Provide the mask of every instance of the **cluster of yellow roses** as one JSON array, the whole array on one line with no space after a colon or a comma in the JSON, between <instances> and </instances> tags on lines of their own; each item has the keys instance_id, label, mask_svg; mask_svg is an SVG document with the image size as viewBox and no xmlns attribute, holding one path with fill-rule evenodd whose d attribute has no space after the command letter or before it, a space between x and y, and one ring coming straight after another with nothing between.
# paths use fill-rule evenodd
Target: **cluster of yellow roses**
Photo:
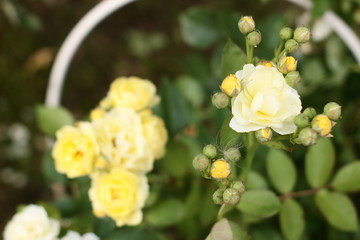
<instances>
[{"instance_id":1,"label":"cluster of yellow roses","mask_svg":"<svg viewBox=\"0 0 360 240\"><path fill-rule=\"evenodd\" d=\"M57 171L65 174L70 178L90 175L92 182L89 192L89 196L92 203L94 214L99 217L109 216L113 218L118 226L139 224L142 219L142 208L148 195L148 184L145 174L152 170L154 161L164 155L168 135L162 119L153 114L150 108L159 103L159 98L156 94L156 87L149 81L135 77L123 78L114 80L107 95L100 103L98 107L90 113L91 122L79 122L72 126L66 126L57 131L56 135L57 139L52 153Z\"/></svg>"}]
</instances>

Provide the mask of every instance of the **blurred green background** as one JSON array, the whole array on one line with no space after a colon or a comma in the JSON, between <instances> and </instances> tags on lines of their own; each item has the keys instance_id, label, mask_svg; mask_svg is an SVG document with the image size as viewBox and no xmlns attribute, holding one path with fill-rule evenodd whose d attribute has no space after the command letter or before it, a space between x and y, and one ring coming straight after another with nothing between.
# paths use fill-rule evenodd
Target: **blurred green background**
<instances>
[{"instance_id":1,"label":"blurred green background","mask_svg":"<svg viewBox=\"0 0 360 240\"><path fill-rule=\"evenodd\" d=\"M171 116L166 119L171 138L185 136L187 143L197 142L186 158L186 167L180 172L171 173L171 166L158 165L158 173L163 168L170 173L168 178L152 180L162 182L162 187L173 188L167 195L187 193L193 172L190 168L192 156L204 144L215 141L224 113L213 108L210 103L210 95L216 91L222 79L220 63L222 50L229 37L236 43L243 44L243 38L237 31L237 21L243 15L252 15L262 32L263 42L254 53L263 58L272 59L274 47L278 44L278 31L283 25L294 26L299 22L311 26L329 9L335 11L360 37L360 0L316 0L314 9L305 15L303 10L288 2L277 0L247 1L213 0L139 0L114 13L98 26L83 43L72 62L65 85L62 104L72 112L77 119L83 119L105 94L111 81L117 77L133 75L153 80L159 88L162 97L170 106L178 109L182 117L180 122L171 122ZM59 181L43 171L47 167L43 160L48 147L45 139L36 124L35 105L43 103L50 70L55 55L66 36L79 19L98 2L97 1L43 0L2 0L0 4L0 202L1 215L0 232L13 214L18 204L52 200L57 194ZM344 108L343 118L334 130L338 167L359 158L360 152L360 69L345 44L332 32L304 46L296 56L299 60L298 68L302 74L303 81L299 89L304 107L313 106L320 111L323 105L330 101L338 101ZM307 239L360 239L359 235L343 233L316 221L320 214L315 212L307 227ZM191 229L184 223L170 239L201 239L211 226L213 219L202 216L204 231L190 230L186 233L183 229ZM253 239L280 239L266 224L254 235ZM302 167L302 150L294 153L300 170ZM360 194L352 194L354 202L360 210ZM177 96L184 101L174 102L168 99ZM209 212L214 211L214 206L209 206ZM328 238L322 238L324 230ZM192 185L194 191L199 187ZM186 224L197 223L193 220ZM178 188L180 193L173 193ZM260 234L267 231L271 234ZM273 238L265 238L274 234Z\"/></svg>"}]
</instances>

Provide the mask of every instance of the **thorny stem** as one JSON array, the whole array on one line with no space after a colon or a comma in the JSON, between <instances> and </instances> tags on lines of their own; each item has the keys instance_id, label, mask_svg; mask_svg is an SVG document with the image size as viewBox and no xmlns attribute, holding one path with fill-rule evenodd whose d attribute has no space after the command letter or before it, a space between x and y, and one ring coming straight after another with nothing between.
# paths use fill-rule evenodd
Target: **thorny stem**
<instances>
[{"instance_id":1,"label":"thorny stem","mask_svg":"<svg viewBox=\"0 0 360 240\"><path fill-rule=\"evenodd\" d=\"M280 196L279 195L280 200L286 200L288 198L294 198L308 196L312 195L316 193L320 190L329 187L327 186L322 186L324 187L320 187L312 189L311 189L295 192L287 193Z\"/></svg>"},{"instance_id":2,"label":"thorny stem","mask_svg":"<svg viewBox=\"0 0 360 240\"><path fill-rule=\"evenodd\" d=\"M245 145L246 143L247 152L244 162L245 165L240 175L240 180L244 182L245 185L248 176L249 170L250 172L251 167L258 144L255 138L254 132L250 132L246 134L246 138Z\"/></svg>"}]
</instances>

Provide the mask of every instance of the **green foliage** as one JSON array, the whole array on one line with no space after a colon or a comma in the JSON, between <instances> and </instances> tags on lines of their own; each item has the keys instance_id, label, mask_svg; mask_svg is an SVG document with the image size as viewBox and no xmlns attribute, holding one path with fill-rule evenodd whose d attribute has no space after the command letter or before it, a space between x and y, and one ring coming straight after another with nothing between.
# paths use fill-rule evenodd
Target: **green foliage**
<instances>
[{"instance_id":1,"label":"green foliage","mask_svg":"<svg viewBox=\"0 0 360 240\"><path fill-rule=\"evenodd\" d=\"M330 139L326 138L320 138L315 145L311 146L308 150L306 154L305 165L305 171L307 180L311 187L320 187L326 184L331 174L335 161L335 153Z\"/></svg>"},{"instance_id":2,"label":"green foliage","mask_svg":"<svg viewBox=\"0 0 360 240\"><path fill-rule=\"evenodd\" d=\"M95 220L94 227L94 233L101 238L107 237L109 235L113 232L116 228L115 222L110 218L109 217L105 217L103 218L98 218Z\"/></svg>"},{"instance_id":3,"label":"green foliage","mask_svg":"<svg viewBox=\"0 0 360 240\"><path fill-rule=\"evenodd\" d=\"M187 104L184 98L174 84L168 81L164 81L160 93L162 99L161 104L161 108L164 120L165 120L167 130L169 131L169 134L172 138L177 133L187 126L191 121Z\"/></svg>"},{"instance_id":4,"label":"green foliage","mask_svg":"<svg viewBox=\"0 0 360 240\"><path fill-rule=\"evenodd\" d=\"M178 222L183 218L185 213L184 210L185 210L184 205L180 200L173 198L165 200L164 201L153 207L147 212L146 217L146 221L150 223L152 225L156 227L166 227L172 225L173 225Z\"/></svg>"},{"instance_id":5,"label":"green foliage","mask_svg":"<svg viewBox=\"0 0 360 240\"><path fill-rule=\"evenodd\" d=\"M246 55L243 50L229 39L224 47L222 55L221 68L222 77L224 78L230 74L233 74L242 69L243 65L247 64L246 63Z\"/></svg>"},{"instance_id":6,"label":"green foliage","mask_svg":"<svg viewBox=\"0 0 360 240\"><path fill-rule=\"evenodd\" d=\"M145 240L143 239L150 240L161 240L160 238L153 233L143 228L139 227L125 227L113 233L109 236L104 239L105 240L117 240L122 239L141 240Z\"/></svg>"},{"instance_id":7,"label":"green foliage","mask_svg":"<svg viewBox=\"0 0 360 240\"><path fill-rule=\"evenodd\" d=\"M280 216L280 226L283 234L286 238L288 240L296 240L300 239L303 232L305 228L304 212L300 204L294 200L290 198L289 198L285 200L284 201L281 208L279 218Z\"/></svg>"},{"instance_id":8,"label":"green foliage","mask_svg":"<svg viewBox=\"0 0 360 240\"><path fill-rule=\"evenodd\" d=\"M191 162L191 158L188 147L181 142L175 141L174 141L169 143L167 147L167 151L161 163L164 168L168 173L174 177L178 178L182 178L186 173L187 169L187 163Z\"/></svg>"},{"instance_id":9,"label":"green foliage","mask_svg":"<svg viewBox=\"0 0 360 240\"><path fill-rule=\"evenodd\" d=\"M203 49L208 47L215 43L219 39L220 35L220 30L216 22L215 15L209 10L205 8L201 7L195 7L189 9L181 14L179 18L180 22L180 27L182 36L185 42L191 46L196 48Z\"/></svg>"},{"instance_id":10,"label":"green foliage","mask_svg":"<svg viewBox=\"0 0 360 240\"><path fill-rule=\"evenodd\" d=\"M56 182L64 184L68 183L67 182L67 177L66 179L65 175L61 174L56 170L54 160L51 155L52 149L49 149L48 151L44 153L42 161L42 171L45 178L47 182L52 183Z\"/></svg>"},{"instance_id":11,"label":"green foliage","mask_svg":"<svg viewBox=\"0 0 360 240\"><path fill-rule=\"evenodd\" d=\"M70 112L66 109L62 107L48 107L43 105L40 105L36 106L36 112L37 122L40 129L45 133L51 136L55 136L56 131L62 127L63 126L67 125L71 125L74 123L74 119Z\"/></svg>"},{"instance_id":12,"label":"green foliage","mask_svg":"<svg viewBox=\"0 0 360 240\"><path fill-rule=\"evenodd\" d=\"M262 175L255 171L250 171L248 175L248 177L246 187L248 190L255 189L267 189L268 187L267 181L266 180Z\"/></svg>"},{"instance_id":13,"label":"green foliage","mask_svg":"<svg viewBox=\"0 0 360 240\"><path fill-rule=\"evenodd\" d=\"M317 206L325 217L329 224L338 229L345 231L356 231L358 228L358 221L355 207L347 195L341 193L335 192L331 192L327 190L323 189L318 192L315 196L315 201Z\"/></svg>"},{"instance_id":14,"label":"green foliage","mask_svg":"<svg viewBox=\"0 0 360 240\"><path fill-rule=\"evenodd\" d=\"M360 191L360 161L355 161L357 162L350 163L341 168L336 174L331 184L331 186L335 189L339 191L348 192Z\"/></svg>"},{"instance_id":15,"label":"green foliage","mask_svg":"<svg viewBox=\"0 0 360 240\"><path fill-rule=\"evenodd\" d=\"M296 170L294 165L291 159L283 151L279 150L271 149L268 154L266 164L269 177L272 183L277 190L281 193L286 193L292 191L296 182Z\"/></svg>"},{"instance_id":16,"label":"green foliage","mask_svg":"<svg viewBox=\"0 0 360 240\"><path fill-rule=\"evenodd\" d=\"M243 212L252 215L264 218L272 216L279 212L281 205L279 200L277 196L273 192L266 190L249 190L244 193L241 197L240 203L237 206L238 209Z\"/></svg>"},{"instance_id":17,"label":"green foliage","mask_svg":"<svg viewBox=\"0 0 360 240\"><path fill-rule=\"evenodd\" d=\"M220 146L224 148L228 148L234 146L238 143L239 140L241 135L235 131L231 128L230 128L229 124L232 118L232 116L233 115L229 114L222 124L220 132Z\"/></svg>"},{"instance_id":18,"label":"green foliage","mask_svg":"<svg viewBox=\"0 0 360 240\"><path fill-rule=\"evenodd\" d=\"M225 218L223 218L215 224L212 228L210 233L206 239L204 240L246 240L250 239L246 232L242 229L236 224L232 222Z\"/></svg>"}]
</instances>

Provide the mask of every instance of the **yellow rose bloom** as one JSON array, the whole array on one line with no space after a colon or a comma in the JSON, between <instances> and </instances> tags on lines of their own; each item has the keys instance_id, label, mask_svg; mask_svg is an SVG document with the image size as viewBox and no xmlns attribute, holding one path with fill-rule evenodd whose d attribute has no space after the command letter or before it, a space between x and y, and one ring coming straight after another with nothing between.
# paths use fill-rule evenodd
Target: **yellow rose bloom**
<instances>
[{"instance_id":1,"label":"yellow rose bloom","mask_svg":"<svg viewBox=\"0 0 360 240\"><path fill-rule=\"evenodd\" d=\"M316 116L315 116L313 120L312 119L312 124L311 126L315 131L319 133L320 136L325 136L329 135L333 126L333 125L332 121L325 115L321 114Z\"/></svg>"},{"instance_id":2,"label":"yellow rose bloom","mask_svg":"<svg viewBox=\"0 0 360 240\"><path fill-rule=\"evenodd\" d=\"M243 89L237 96L233 102L232 109L233 118L230 122L230 127L238 132L250 132L269 127L276 132L282 135L293 133L297 128L293 121L294 117L300 113L301 107L301 103L300 98L296 90L292 88L287 84L282 74L275 68L270 68L262 66L255 67L251 64L246 64L242 70L237 72L236 75L241 82Z\"/></svg>"},{"instance_id":3,"label":"yellow rose bloom","mask_svg":"<svg viewBox=\"0 0 360 240\"><path fill-rule=\"evenodd\" d=\"M56 132L56 137L57 139L53 149L52 154L55 162L55 166L58 172L66 174L68 178L73 178L86 175L92 172L94 168L95 159L99 153L99 149L95 139L95 136L93 128L91 124L86 122L81 122L77 124L77 127L73 126L66 126L62 128Z\"/></svg>"},{"instance_id":4,"label":"yellow rose bloom","mask_svg":"<svg viewBox=\"0 0 360 240\"><path fill-rule=\"evenodd\" d=\"M116 79L111 85L107 97L102 101L102 105L106 105L108 107L124 107L131 108L137 111L156 105L159 101L159 98L156 94L156 87L151 81L143 79L137 77L133 77L125 78L127 77L122 77Z\"/></svg>"},{"instance_id":5,"label":"yellow rose bloom","mask_svg":"<svg viewBox=\"0 0 360 240\"><path fill-rule=\"evenodd\" d=\"M284 57L280 60L278 65L279 71L285 74L286 74L292 71L295 71L297 66L297 61L294 57L290 56L285 56L287 57Z\"/></svg>"},{"instance_id":6,"label":"yellow rose bloom","mask_svg":"<svg viewBox=\"0 0 360 240\"><path fill-rule=\"evenodd\" d=\"M146 110L141 113L141 118L143 127L143 131L149 145L152 151L152 153L155 159L158 159L164 156L165 152L165 146L167 142L168 138L168 134L163 120L157 116L153 114L152 114L150 110Z\"/></svg>"},{"instance_id":7,"label":"yellow rose bloom","mask_svg":"<svg viewBox=\"0 0 360 240\"><path fill-rule=\"evenodd\" d=\"M143 127L140 115L135 110L128 108L114 108L101 119L94 122L94 127L97 141L101 150L101 157L97 163L100 162L97 166L101 166L105 163L108 163L107 167L121 167L129 170L143 172L147 172L152 170L154 158L151 149L143 132Z\"/></svg>"},{"instance_id":8,"label":"yellow rose bloom","mask_svg":"<svg viewBox=\"0 0 360 240\"><path fill-rule=\"evenodd\" d=\"M142 220L142 209L148 196L149 189L145 175L137 174L122 168L114 168L108 173L97 173L92 176L92 184L89 193L89 197L92 203L94 214L99 217L109 216L114 219L118 227L125 225L138 225Z\"/></svg>"}]
</instances>

